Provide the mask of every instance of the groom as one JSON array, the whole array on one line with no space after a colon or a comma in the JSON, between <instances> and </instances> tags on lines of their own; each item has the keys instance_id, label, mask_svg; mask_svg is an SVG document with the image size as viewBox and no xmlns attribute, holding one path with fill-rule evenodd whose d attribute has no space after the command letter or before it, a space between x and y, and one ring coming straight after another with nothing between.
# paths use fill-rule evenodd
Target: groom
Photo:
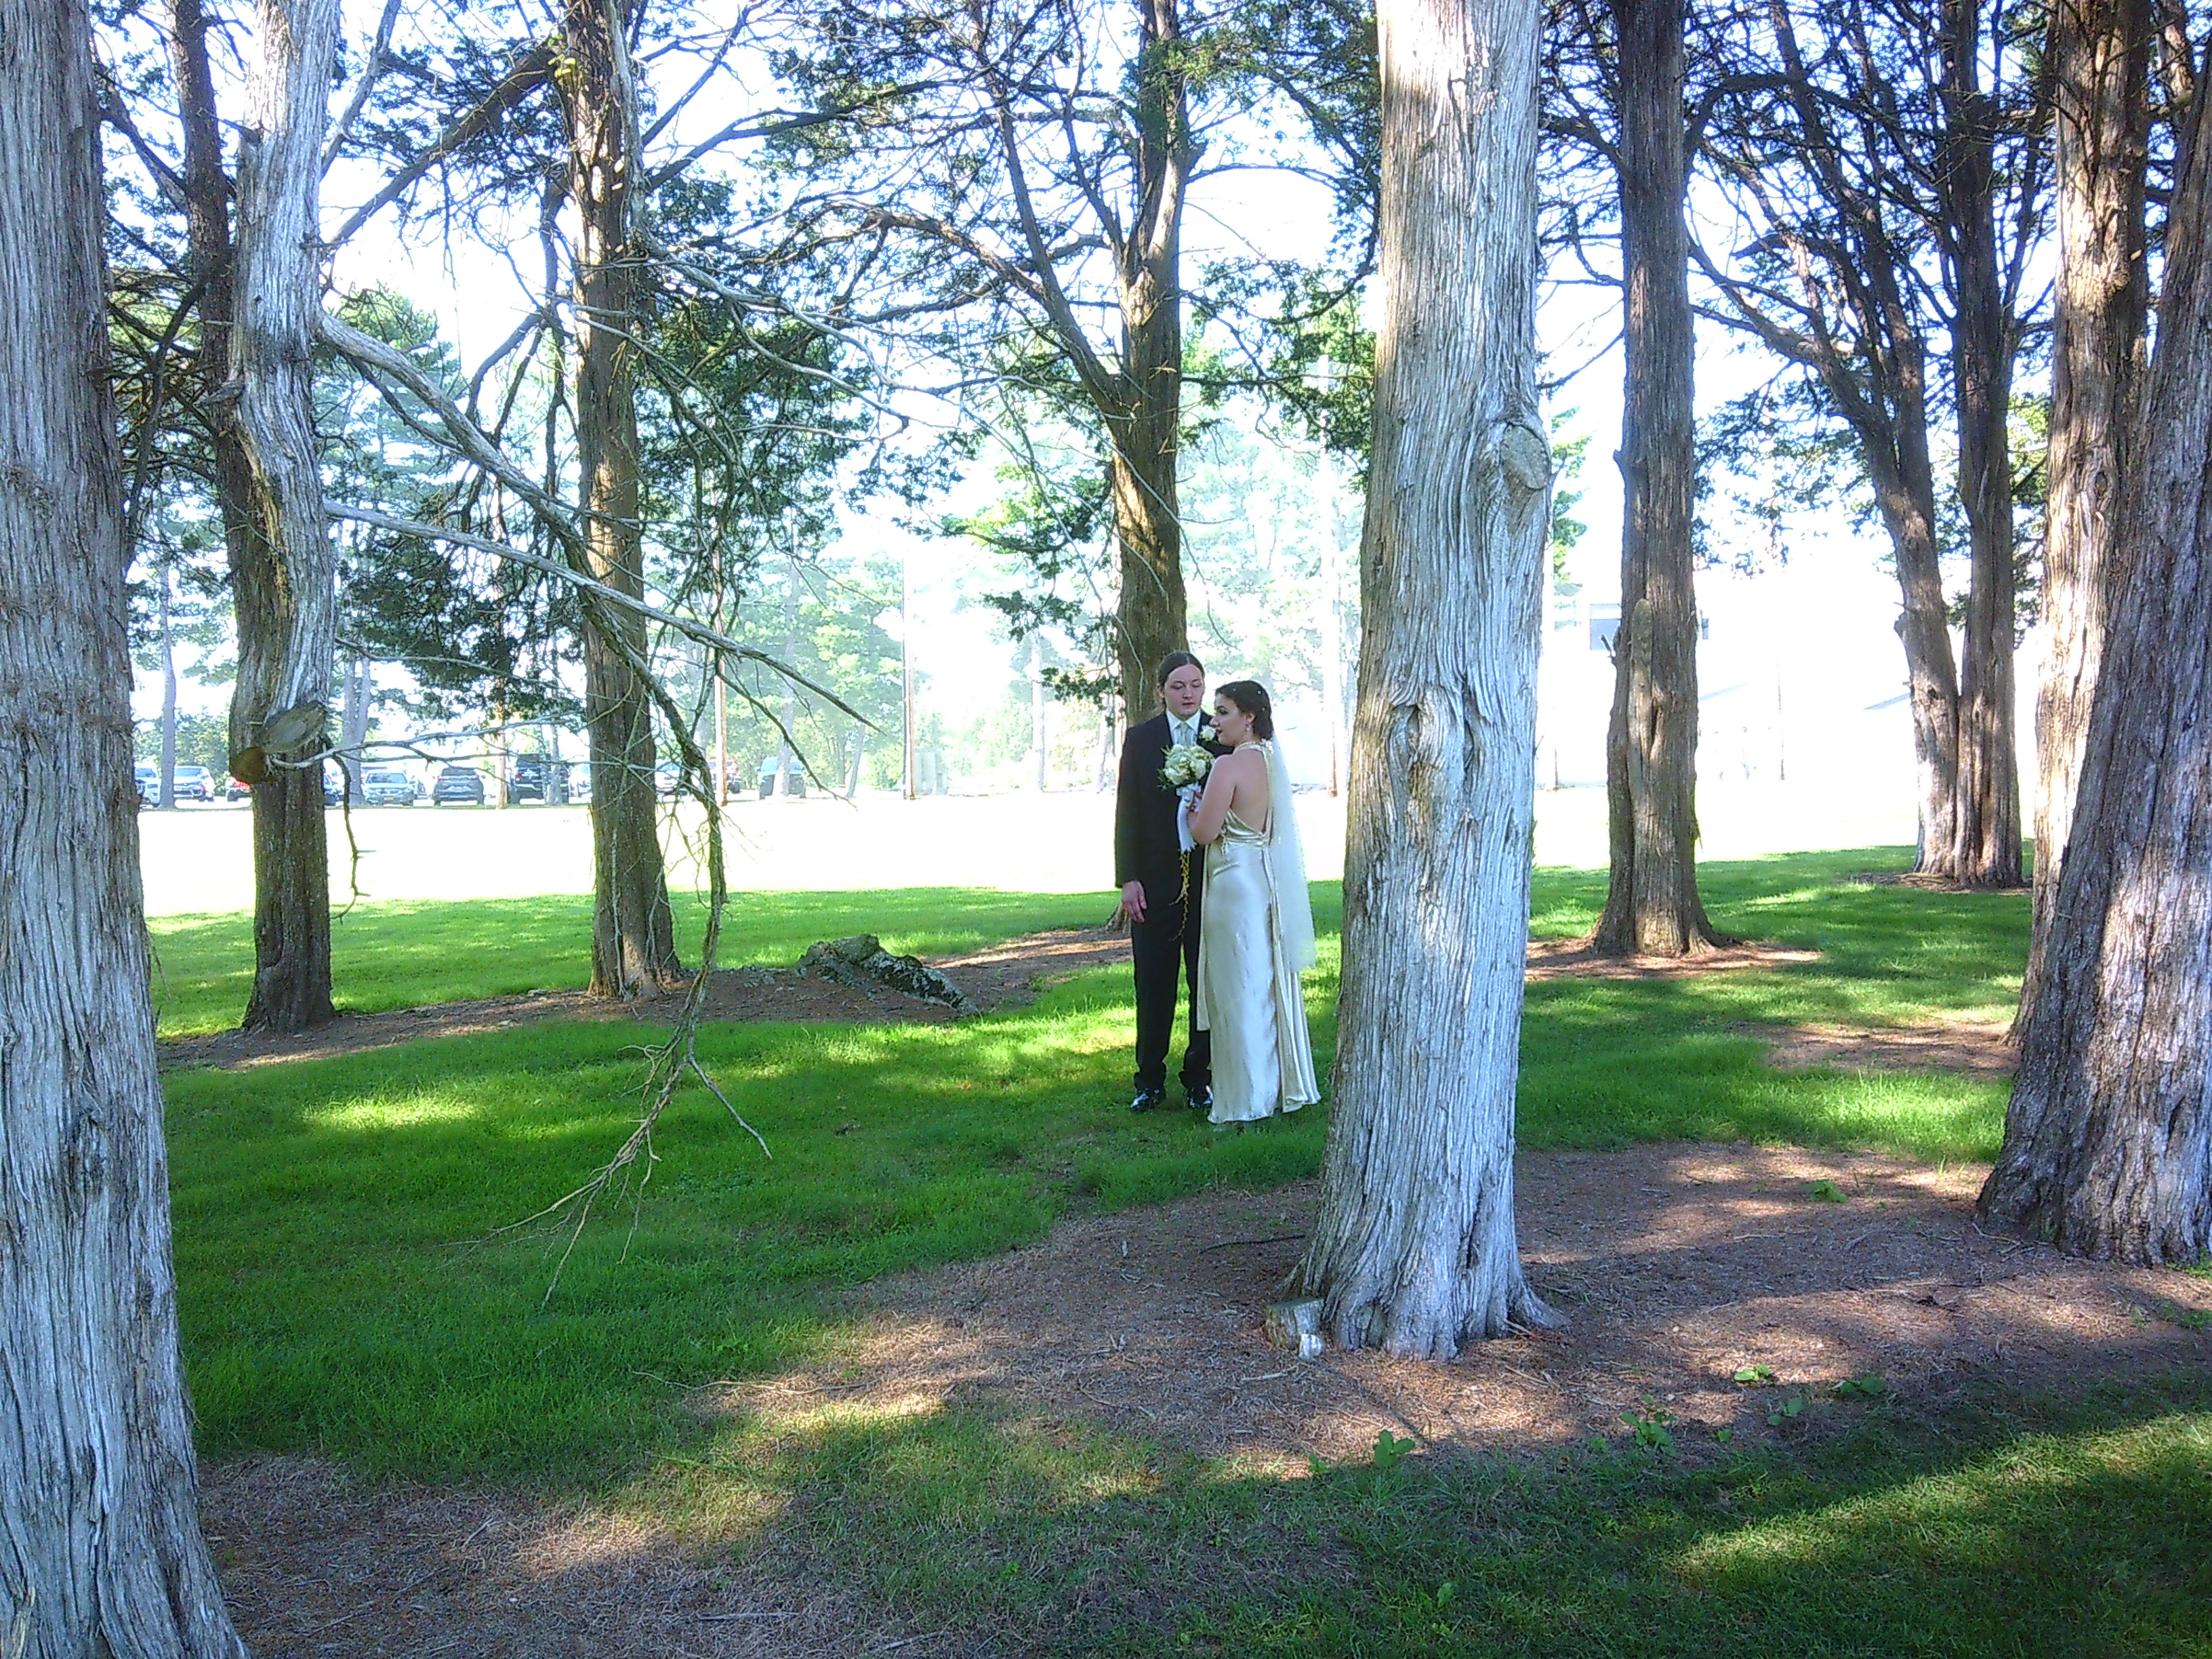
<instances>
[{"instance_id":1,"label":"groom","mask_svg":"<svg viewBox=\"0 0 2212 1659\"><path fill-rule=\"evenodd\" d=\"M1211 1109L1210 1033L1196 1029L1194 1007L1203 880L1203 848L1189 855L1187 884L1176 826L1178 797L1158 776L1170 748L1196 743L1218 754L1210 720L1204 717L1205 669L1194 654L1181 651L1169 653L1157 671L1164 711L1128 730L1121 759L1115 813L1115 878L1121 896L1118 919L1128 921L1132 936L1137 1020L1137 1066L1132 1111L1143 1112L1166 1104L1166 1062L1175 1020L1179 973L1189 987L1192 1006L1181 1079L1191 1109Z\"/></svg>"}]
</instances>

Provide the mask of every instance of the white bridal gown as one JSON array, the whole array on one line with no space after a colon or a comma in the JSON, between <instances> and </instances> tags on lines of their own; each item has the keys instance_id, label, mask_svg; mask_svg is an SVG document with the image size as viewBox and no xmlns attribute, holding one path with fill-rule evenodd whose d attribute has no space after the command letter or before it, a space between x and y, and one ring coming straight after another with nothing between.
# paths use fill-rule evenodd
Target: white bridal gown
<instances>
[{"instance_id":1,"label":"white bridal gown","mask_svg":"<svg viewBox=\"0 0 2212 1659\"><path fill-rule=\"evenodd\" d=\"M1205 896L1195 991L1196 1024L1212 1033L1212 1122L1225 1123L1259 1120L1319 1101L1298 970L1310 963L1310 920L1300 858L1279 859L1273 831L1289 812L1289 791L1273 742L1261 743L1270 769L1272 809L1267 830L1254 830L1231 811L1219 837L1206 849ZM1278 887L1293 879L1299 890L1279 896Z\"/></svg>"}]
</instances>

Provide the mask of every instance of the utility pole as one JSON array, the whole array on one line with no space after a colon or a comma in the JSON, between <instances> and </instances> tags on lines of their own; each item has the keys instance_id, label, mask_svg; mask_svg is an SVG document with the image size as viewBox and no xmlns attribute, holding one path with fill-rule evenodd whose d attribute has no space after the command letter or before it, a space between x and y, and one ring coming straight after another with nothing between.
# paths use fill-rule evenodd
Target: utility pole
<instances>
[{"instance_id":1,"label":"utility pole","mask_svg":"<svg viewBox=\"0 0 2212 1659\"><path fill-rule=\"evenodd\" d=\"M903 683L902 699L902 797L909 801L918 797L918 782L915 728L915 672L912 648L913 629L911 608L910 549L902 553L902 648Z\"/></svg>"}]
</instances>

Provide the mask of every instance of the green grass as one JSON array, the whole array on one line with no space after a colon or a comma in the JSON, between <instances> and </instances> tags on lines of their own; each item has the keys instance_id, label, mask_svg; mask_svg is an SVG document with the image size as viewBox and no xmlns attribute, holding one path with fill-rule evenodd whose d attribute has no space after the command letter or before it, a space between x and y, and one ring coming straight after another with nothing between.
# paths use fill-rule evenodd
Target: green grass
<instances>
[{"instance_id":1,"label":"green grass","mask_svg":"<svg viewBox=\"0 0 2212 1659\"><path fill-rule=\"evenodd\" d=\"M2212 1383L2197 1373L2059 1402L1988 1396L1933 1420L1893 1407L1835 1405L1784 1438L1657 1453L1623 1438L1510 1456L1429 1456L1317 1469L1310 1479L1254 1478L1073 1423L1042 1424L955 1407L929 1417L727 1425L700 1455L635 1483L617 1502L661 1516L776 1514L775 1528L742 1529L735 1548L796 1549L869 1589L920 1627L1016 1633L1022 1653L1138 1656L1174 1652L1377 1659L1383 1656L2037 1656L2203 1653L2212 1634Z\"/></svg>"},{"instance_id":2,"label":"green grass","mask_svg":"<svg viewBox=\"0 0 2212 1659\"><path fill-rule=\"evenodd\" d=\"M544 1307L560 1236L498 1231L572 1188L619 1142L636 1109L635 1027L547 1025L234 1073L185 1071L167 1079L179 1297L191 1381L206 1449L316 1451L371 1476L516 1483L682 1516L730 1548L806 1549L919 1621L1006 1632L1025 1650L1364 1655L1544 1652L1810 1654L2212 1651L2206 1573L2212 1386L2197 1381L2020 1416L2014 1401L1930 1428L1888 1407L1833 1406L1812 1435L1667 1460L1614 1447L1522 1462L1435 1458L1298 1481L1263 1480L1070 1423L1042 1425L965 1407L892 1421L829 1418L800 1433L740 1417L705 1425L683 1407L688 1389L832 1354L852 1328L835 1290L888 1272L992 1254L1038 1237L1059 1218L1225 1186L1268 1188L1318 1168L1322 1111L1219 1137L1182 1112L1128 1115L1127 969L1083 973L1029 1006L947 1027L714 1027L702 1056L775 1154L767 1160L701 1089L685 1092L662 1127L653 1179L593 1221ZM1853 885L1845 876L1902 859L1893 851L1792 857L1705 867L1707 902L1724 928L1821 950L1815 963L1677 981L1551 981L1529 988L1519 1133L1526 1146L1603 1146L1655 1137L1744 1138L1945 1158L1987 1157L2002 1125L2002 1088L1948 1075L1770 1072L1757 1028L1808 1019L1905 1024L1939 1013L2002 1017L2016 991L2026 901ZM582 902L364 907L347 921L338 989L353 1006L396 1006L581 980ZM899 948L950 951L1034 927L1095 921L1103 900L942 891L747 900L732 917L730 959L788 961L812 938L867 929ZM171 1030L227 1023L245 937L234 919L165 926ZM1571 934L1593 921L1602 877L1546 870L1534 889L1537 931ZM1338 900L1322 893L1322 963L1308 982L1319 1057L1331 1048Z\"/></svg>"},{"instance_id":3,"label":"green grass","mask_svg":"<svg viewBox=\"0 0 2212 1659\"><path fill-rule=\"evenodd\" d=\"M523 900L363 902L333 918L332 952L336 1000L342 1009L366 1012L552 989L580 988L589 980L592 902L588 896L554 896ZM878 933L893 951L949 955L1012 935L1043 928L1097 925L1112 908L1111 898L956 890L908 890L893 892L733 895L726 911L723 964L792 962L812 941L863 931ZM243 915L158 916L149 922L155 958L154 988L161 1036L169 1039L234 1028L243 1012L252 979L252 918ZM694 945L705 907L687 895L678 896L678 921Z\"/></svg>"},{"instance_id":4,"label":"green grass","mask_svg":"<svg viewBox=\"0 0 2212 1659\"><path fill-rule=\"evenodd\" d=\"M234 1073L180 1072L167 1079L178 1261L195 1402L211 1448L316 1449L370 1471L433 1477L599 1479L683 1440L692 1426L663 1409L664 1385L761 1370L803 1357L835 1325L821 1292L887 1272L992 1254L1033 1239L1072 1210L1123 1208L1214 1188L1264 1188L1316 1173L1326 1127L1322 1109L1222 1137L1188 1114L1127 1115L1130 1027L1126 969L1097 969L1057 986L1034 1006L947 1026L714 1026L701 1042L708 1068L774 1150L769 1160L700 1087L685 1091L663 1124L653 1179L585 1231L550 1307L553 1237L499 1232L574 1188L620 1142L637 1109L638 1029L618 1024L552 1024ZM1988 1155L2002 1126L2002 1086L1935 1073L1873 1076L1770 1071L1751 1023L1804 1018L1911 1018L1924 1009L1999 1009L2011 993L2025 902L1843 884L1869 857L1843 854L1708 868L1707 893L1722 925L1821 947L1820 963L1674 981L1548 981L1529 990L1519 1128L1524 1146L1605 1147L1646 1139L1748 1139L1961 1158ZM787 960L823 933L878 927L893 944L941 951L1097 914L1095 900L910 892L749 902L732 917L732 960ZM523 906L408 906L360 913L349 923L385 928L423 977L388 966L373 996L394 1006L545 982L538 968L574 944ZM1333 1043L1338 900L1321 893L1322 963L1308 981L1314 1035L1323 1070ZM1541 927L1584 927L1600 890L1589 876L1544 872L1537 888ZM172 976L218 977L208 931L179 927L165 951ZM341 994L371 1001L342 962Z\"/></svg>"}]
</instances>

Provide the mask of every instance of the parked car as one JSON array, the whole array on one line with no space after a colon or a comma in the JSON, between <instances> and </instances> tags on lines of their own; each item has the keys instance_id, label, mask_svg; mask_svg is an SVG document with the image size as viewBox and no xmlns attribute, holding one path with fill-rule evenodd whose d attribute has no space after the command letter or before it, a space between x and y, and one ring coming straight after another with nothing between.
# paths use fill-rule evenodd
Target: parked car
<instances>
[{"instance_id":1,"label":"parked car","mask_svg":"<svg viewBox=\"0 0 2212 1659\"><path fill-rule=\"evenodd\" d=\"M234 802L250 798L251 786L234 776L227 776L223 792L224 799L228 801Z\"/></svg>"},{"instance_id":2,"label":"parked car","mask_svg":"<svg viewBox=\"0 0 2212 1659\"><path fill-rule=\"evenodd\" d=\"M442 768L432 788L431 798L434 805L457 803L483 805L486 799L484 781L481 773L469 766L453 764Z\"/></svg>"},{"instance_id":3,"label":"parked car","mask_svg":"<svg viewBox=\"0 0 2212 1659\"><path fill-rule=\"evenodd\" d=\"M134 766L134 777L141 807L151 807L158 805L160 790L158 768L151 763L140 763Z\"/></svg>"},{"instance_id":4,"label":"parked car","mask_svg":"<svg viewBox=\"0 0 2212 1659\"><path fill-rule=\"evenodd\" d=\"M550 761L542 754L518 757L513 763L508 797L510 803L560 801L569 799L570 763L564 761Z\"/></svg>"},{"instance_id":5,"label":"parked car","mask_svg":"<svg viewBox=\"0 0 2212 1659\"><path fill-rule=\"evenodd\" d=\"M204 766L179 764L174 769L174 787L177 799L180 801L188 799L211 803L216 798L216 788L211 772Z\"/></svg>"},{"instance_id":6,"label":"parked car","mask_svg":"<svg viewBox=\"0 0 2212 1659\"><path fill-rule=\"evenodd\" d=\"M794 757L787 763L787 793L793 798L804 797L807 792L807 781L805 767ZM757 791L760 799L768 799L775 793L776 779L776 759L771 757L762 763L758 776Z\"/></svg>"},{"instance_id":7,"label":"parked car","mask_svg":"<svg viewBox=\"0 0 2212 1659\"><path fill-rule=\"evenodd\" d=\"M362 775L361 794L368 805L412 805L417 797L415 781L404 770L397 768L365 768Z\"/></svg>"},{"instance_id":8,"label":"parked car","mask_svg":"<svg viewBox=\"0 0 2212 1659\"><path fill-rule=\"evenodd\" d=\"M567 796L570 805L586 805L592 800L592 773L589 763L570 763L568 766Z\"/></svg>"},{"instance_id":9,"label":"parked car","mask_svg":"<svg viewBox=\"0 0 2212 1659\"><path fill-rule=\"evenodd\" d=\"M322 774L323 787L325 807L338 806L344 799L343 773L342 769L325 762Z\"/></svg>"}]
</instances>

